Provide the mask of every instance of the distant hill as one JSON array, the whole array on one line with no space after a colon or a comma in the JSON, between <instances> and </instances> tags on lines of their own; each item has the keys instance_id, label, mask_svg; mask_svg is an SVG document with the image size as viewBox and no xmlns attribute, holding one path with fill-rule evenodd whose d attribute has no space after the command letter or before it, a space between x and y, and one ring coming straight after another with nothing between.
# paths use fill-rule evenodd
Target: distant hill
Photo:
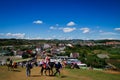
<instances>
[{"instance_id":1,"label":"distant hill","mask_svg":"<svg viewBox=\"0 0 120 80\"><path fill-rule=\"evenodd\" d=\"M21 39L0 39L0 45L2 46L15 45L26 45L33 44L46 43L57 43L55 44L59 43L63 43L68 44L66 43L77 44L85 42L84 43L86 42L99 43L111 42L112 41L120 42L120 40L83 40L79 39L65 40L60 40L56 39L48 40L41 40L43 39L39 40L35 40Z\"/></svg>"}]
</instances>

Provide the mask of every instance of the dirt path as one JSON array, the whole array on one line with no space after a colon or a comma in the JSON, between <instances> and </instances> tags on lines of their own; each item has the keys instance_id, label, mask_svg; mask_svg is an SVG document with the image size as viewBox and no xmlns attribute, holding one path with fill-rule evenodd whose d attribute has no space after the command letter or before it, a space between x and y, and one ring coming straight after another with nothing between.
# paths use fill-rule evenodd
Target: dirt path
<instances>
[{"instance_id":1,"label":"dirt path","mask_svg":"<svg viewBox=\"0 0 120 80\"><path fill-rule=\"evenodd\" d=\"M8 71L6 67L2 67L0 68L0 72L1 76L0 74L0 80L93 80L91 77L82 75L81 74L73 75L74 74L70 72L69 69L61 69L61 76L44 76L46 75L41 76L40 73L40 67L34 67L31 71L31 76L29 77L26 76L26 72L25 68L20 68L20 66L17 70L16 68L15 71ZM115 74L120 74L120 72L107 71L103 71L106 73Z\"/></svg>"},{"instance_id":2,"label":"dirt path","mask_svg":"<svg viewBox=\"0 0 120 80\"><path fill-rule=\"evenodd\" d=\"M47 76L43 75L42 77L39 72L40 72L40 67L34 67L31 71L31 76L29 77L26 76L26 72L25 69L20 70L20 72L18 71L19 72L15 71L14 72L13 74L15 74L9 78L11 79L8 80L54 80L55 77Z\"/></svg>"},{"instance_id":3,"label":"dirt path","mask_svg":"<svg viewBox=\"0 0 120 80\"><path fill-rule=\"evenodd\" d=\"M111 70L107 70L102 72L113 74L120 74L120 72Z\"/></svg>"},{"instance_id":4,"label":"dirt path","mask_svg":"<svg viewBox=\"0 0 120 80\"><path fill-rule=\"evenodd\" d=\"M68 74L65 69L62 69L61 72L61 76L56 75L58 76L44 76L46 75L41 76L40 73L40 67L34 67L31 71L31 76L29 77L26 76L26 72L25 68L18 67L17 69L14 69L14 71L8 71L6 66L2 66L4 67L0 67L0 80L62 80L60 79L65 80L66 80L65 74L66 75L68 76Z\"/></svg>"}]
</instances>

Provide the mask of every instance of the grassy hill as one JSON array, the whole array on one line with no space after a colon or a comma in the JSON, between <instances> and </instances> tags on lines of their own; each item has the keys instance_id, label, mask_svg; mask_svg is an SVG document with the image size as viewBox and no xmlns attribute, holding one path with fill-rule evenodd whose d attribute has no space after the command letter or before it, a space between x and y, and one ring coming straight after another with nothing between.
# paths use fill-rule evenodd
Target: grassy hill
<instances>
[{"instance_id":1,"label":"grassy hill","mask_svg":"<svg viewBox=\"0 0 120 80\"><path fill-rule=\"evenodd\" d=\"M58 76L44 76L46 75L41 76L39 73L40 69L40 67L34 67L32 70L32 72L31 77L26 77L25 72L25 68L19 68L15 71L7 71L7 67L3 66L0 66L0 80L17 80L15 79L20 80L120 80L120 72L115 72L111 71L107 72L109 71L101 71L91 70L75 69L63 69L61 70L61 74L60 76L56 75Z\"/></svg>"}]
</instances>

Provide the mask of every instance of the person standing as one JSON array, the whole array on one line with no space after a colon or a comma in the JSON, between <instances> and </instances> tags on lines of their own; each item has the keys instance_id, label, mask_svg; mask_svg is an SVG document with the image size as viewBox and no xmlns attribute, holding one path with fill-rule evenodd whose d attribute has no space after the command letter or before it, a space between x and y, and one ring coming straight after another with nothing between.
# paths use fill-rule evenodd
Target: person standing
<instances>
[{"instance_id":1,"label":"person standing","mask_svg":"<svg viewBox=\"0 0 120 80\"><path fill-rule=\"evenodd\" d=\"M30 77L31 73L32 66L30 62L27 62L26 65L26 73L27 77Z\"/></svg>"},{"instance_id":2,"label":"person standing","mask_svg":"<svg viewBox=\"0 0 120 80\"><path fill-rule=\"evenodd\" d=\"M10 60L10 64L12 67L13 63L12 59L10 59Z\"/></svg>"},{"instance_id":3,"label":"person standing","mask_svg":"<svg viewBox=\"0 0 120 80\"><path fill-rule=\"evenodd\" d=\"M59 62L55 64L56 72L55 71L54 76L55 76L58 72L60 76L60 68L62 68L62 66L60 62Z\"/></svg>"},{"instance_id":4,"label":"person standing","mask_svg":"<svg viewBox=\"0 0 120 80\"><path fill-rule=\"evenodd\" d=\"M8 71L12 69L13 67L12 66L13 62L12 59L8 58L7 60L7 64L6 62L8 69Z\"/></svg>"}]
</instances>

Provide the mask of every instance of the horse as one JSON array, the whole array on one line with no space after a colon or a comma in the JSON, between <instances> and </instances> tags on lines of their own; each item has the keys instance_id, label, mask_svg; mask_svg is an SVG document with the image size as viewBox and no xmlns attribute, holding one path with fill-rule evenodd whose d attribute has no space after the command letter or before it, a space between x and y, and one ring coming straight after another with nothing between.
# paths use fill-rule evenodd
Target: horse
<instances>
[{"instance_id":1,"label":"horse","mask_svg":"<svg viewBox=\"0 0 120 80\"><path fill-rule=\"evenodd\" d=\"M16 69L17 67L17 63L15 62L12 64L8 62L6 65L7 65L8 69L8 71L13 71L15 67Z\"/></svg>"},{"instance_id":2,"label":"horse","mask_svg":"<svg viewBox=\"0 0 120 80\"><path fill-rule=\"evenodd\" d=\"M56 62L48 62L48 64L45 63L40 66L42 66L41 70L41 74L42 76L44 71L45 75L47 75L46 71L47 72L48 71L49 72L49 76L52 75L53 75L53 70L55 63ZM51 75L50 73L51 71Z\"/></svg>"}]
</instances>

